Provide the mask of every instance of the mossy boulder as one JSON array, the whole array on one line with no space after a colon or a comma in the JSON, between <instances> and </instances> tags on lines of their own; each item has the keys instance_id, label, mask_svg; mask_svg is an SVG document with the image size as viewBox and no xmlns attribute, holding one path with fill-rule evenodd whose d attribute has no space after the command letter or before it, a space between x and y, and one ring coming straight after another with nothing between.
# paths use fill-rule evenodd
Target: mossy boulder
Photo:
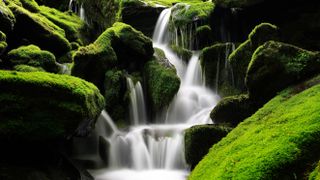
<instances>
[{"instance_id":1,"label":"mossy boulder","mask_svg":"<svg viewBox=\"0 0 320 180\"><path fill-rule=\"evenodd\" d=\"M38 3L34 0L20 0L18 1L22 4L23 8L24 8L30 11L30 12L37 13L41 10L40 9Z\"/></svg>"},{"instance_id":2,"label":"mossy boulder","mask_svg":"<svg viewBox=\"0 0 320 180\"><path fill-rule=\"evenodd\" d=\"M231 131L231 128L223 126L219 126L212 124L208 124L210 125L197 125L190 128L185 131L184 141L185 147L185 155L186 161L192 168L193 169L209 151L210 148L228 134L229 131Z\"/></svg>"},{"instance_id":3,"label":"mossy boulder","mask_svg":"<svg viewBox=\"0 0 320 180\"><path fill-rule=\"evenodd\" d=\"M4 31L2 32L7 33L13 30L14 25L16 21L16 20L12 12L11 11L4 2L5 1L0 1L0 31Z\"/></svg>"},{"instance_id":4,"label":"mossy boulder","mask_svg":"<svg viewBox=\"0 0 320 180\"><path fill-rule=\"evenodd\" d=\"M280 91L289 85L305 79L315 74L320 72L320 60L319 53L309 51L299 48L295 46L279 42L269 41L263 45L258 48L253 55L250 64L249 63L246 79L246 83L250 97L264 101L269 99L275 95Z\"/></svg>"},{"instance_id":5,"label":"mossy boulder","mask_svg":"<svg viewBox=\"0 0 320 180\"><path fill-rule=\"evenodd\" d=\"M232 51L235 47L235 45L231 43L221 43L208 47L204 48L201 52L200 58L201 62L202 69L203 69L207 85L213 89L222 96L228 96L238 94L244 90L235 87L234 82L235 76L237 76L233 73L233 69L230 66L227 57Z\"/></svg>"},{"instance_id":6,"label":"mossy boulder","mask_svg":"<svg viewBox=\"0 0 320 180\"><path fill-rule=\"evenodd\" d=\"M153 60L146 63L144 72L146 79L148 96L150 99L153 111L154 110L159 110L169 105L169 104L178 91L180 86L180 80L178 76L176 75L176 71L174 67L170 66L167 65L167 63L158 61L154 59Z\"/></svg>"},{"instance_id":7,"label":"mossy boulder","mask_svg":"<svg viewBox=\"0 0 320 180\"><path fill-rule=\"evenodd\" d=\"M216 105L210 114L210 117L215 124L227 124L230 126L234 127L236 126L245 119L255 113L261 105L257 102L251 99L250 99L248 95L243 94L243 95L232 96L224 98Z\"/></svg>"},{"instance_id":8,"label":"mossy boulder","mask_svg":"<svg viewBox=\"0 0 320 180\"><path fill-rule=\"evenodd\" d=\"M21 65L17 65L13 67L13 70L23 72L45 72L45 70L41 67L36 67L22 64Z\"/></svg>"},{"instance_id":9,"label":"mossy boulder","mask_svg":"<svg viewBox=\"0 0 320 180\"><path fill-rule=\"evenodd\" d=\"M320 98L320 92L319 78L310 84L303 83L283 91L260 109L252 116L240 124L218 143L214 145L209 152L195 168L189 177L189 180L204 180L227 179L262 179L304 179L306 170L319 159L319 155L318 150L320 146L320 124L319 120L320 114L320 108L319 104ZM313 85L318 84L310 88L311 84Z\"/></svg>"},{"instance_id":10,"label":"mossy boulder","mask_svg":"<svg viewBox=\"0 0 320 180\"><path fill-rule=\"evenodd\" d=\"M2 32L0 30L0 56L1 56L7 47L8 46L6 42L6 35Z\"/></svg>"},{"instance_id":11,"label":"mossy boulder","mask_svg":"<svg viewBox=\"0 0 320 180\"><path fill-rule=\"evenodd\" d=\"M317 166L315 168L310 174L308 180L319 180L320 178L320 162L318 162Z\"/></svg>"},{"instance_id":12,"label":"mossy boulder","mask_svg":"<svg viewBox=\"0 0 320 180\"><path fill-rule=\"evenodd\" d=\"M58 56L60 56L69 51L70 51L71 47L69 41L65 38L65 34L64 30L57 26L53 23L43 16L39 14L30 12L12 2L11 1L9 7L15 16L16 22L13 34L16 36L12 36L12 44L18 44L21 40L25 38L30 41L30 43L37 45L43 49L47 50L53 53Z\"/></svg>"},{"instance_id":13,"label":"mossy boulder","mask_svg":"<svg viewBox=\"0 0 320 180\"><path fill-rule=\"evenodd\" d=\"M171 45L170 47L173 52L177 54L176 55L186 62L187 62L191 59L192 55L192 51L181 47L175 45Z\"/></svg>"},{"instance_id":14,"label":"mossy boulder","mask_svg":"<svg viewBox=\"0 0 320 180\"><path fill-rule=\"evenodd\" d=\"M229 55L229 60L231 67L232 65L233 73L237 75L236 77L235 75L235 86L242 90L246 90L245 83L245 78L249 63L254 52L259 46L270 40L278 40L279 38L279 31L277 27L269 23L261 23L254 28L249 35L247 40L243 43Z\"/></svg>"},{"instance_id":15,"label":"mossy boulder","mask_svg":"<svg viewBox=\"0 0 320 180\"><path fill-rule=\"evenodd\" d=\"M58 75L41 72L30 72L0 71L0 100L1 104L6 104L0 110L1 119L0 124L0 138L3 140L13 140L44 141L50 139L62 138L72 135L85 135L94 126L95 120L104 107L104 99L97 88L92 84L84 81L78 78L66 75Z\"/></svg>"},{"instance_id":16,"label":"mossy boulder","mask_svg":"<svg viewBox=\"0 0 320 180\"><path fill-rule=\"evenodd\" d=\"M7 58L8 60L13 66L22 64L31 66L35 67L39 67L49 72L53 72L55 73L59 71L59 67L56 62L55 56L51 53L48 51L42 50L38 47L34 45L31 45L27 46L22 46L17 49L12 50L8 53Z\"/></svg>"},{"instance_id":17,"label":"mossy boulder","mask_svg":"<svg viewBox=\"0 0 320 180\"><path fill-rule=\"evenodd\" d=\"M44 6L40 6L40 13L55 24L61 28L65 31L66 37L70 42L76 42L82 44L82 40L83 38L81 34L81 30L85 27L85 22L80 19L80 17L75 14L70 12L71 11L66 12L62 12L57 10L56 9Z\"/></svg>"}]
</instances>

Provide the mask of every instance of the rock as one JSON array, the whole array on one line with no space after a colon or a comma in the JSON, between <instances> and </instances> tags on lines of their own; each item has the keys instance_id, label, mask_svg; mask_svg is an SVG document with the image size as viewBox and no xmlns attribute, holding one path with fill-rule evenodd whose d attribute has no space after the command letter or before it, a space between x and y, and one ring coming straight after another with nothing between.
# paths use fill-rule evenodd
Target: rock
<instances>
[{"instance_id":1,"label":"rock","mask_svg":"<svg viewBox=\"0 0 320 180\"><path fill-rule=\"evenodd\" d=\"M173 98L175 96L179 89L180 85L180 80L178 76L177 77L175 68L170 66L166 65L166 63L160 62L156 60L153 60L146 63L144 72L146 80L147 86L147 92L148 96L150 99L153 111L154 110L159 110L169 105Z\"/></svg>"},{"instance_id":2,"label":"rock","mask_svg":"<svg viewBox=\"0 0 320 180\"><path fill-rule=\"evenodd\" d=\"M216 105L210 114L210 117L215 124L227 124L230 126L235 127L241 122L248 117L249 117L258 110L261 106L259 103L254 101L255 100L250 99L248 95L243 94L243 95L232 96L224 98Z\"/></svg>"},{"instance_id":3,"label":"rock","mask_svg":"<svg viewBox=\"0 0 320 180\"><path fill-rule=\"evenodd\" d=\"M6 105L0 109L1 122L0 123L0 138L5 140L44 141L52 139L67 137L71 135L86 135L94 125L96 119L104 107L104 99L97 88L92 84L71 76L65 75L58 75L41 72L28 72L28 73L9 71L0 71L0 103Z\"/></svg>"},{"instance_id":4,"label":"rock","mask_svg":"<svg viewBox=\"0 0 320 180\"><path fill-rule=\"evenodd\" d=\"M295 46L279 42L269 41L263 45L258 48L253 55L250 64L249 63L246 79L246 83L250 97L259 100L264 101L268 100L274 96L280 91L293 83L303 80L320 72L320 58L319 53L317 53L301 49Z\"/></svg>"},{"instance_id":5,"label":"rock","mask_svg":"<svg viewBox=\"0 0 320 180\"><path fill-rule=\"evenodd\" d=\"M229 60L231 67L232 65L233 73L236 74L235 79L235 86L244 91L246 90L245 83L245 78L249 63L254 52L258 47L266 42L266 41L271 40L278 40L279 38L279 32L277 27L271 24L267 23L261 23L255 27L249 35L247 40L243 43L229 55Z\"/></svg>"},{"instance_id":6,"label":"rock","mask_svg":"<svg viewBox=\"0 0 320 180\"><path fill-rule=\"evenodd\" d=\"M9 7L15 16L17 22L16 22L13 34L15 35L11 41L13 45L19 45L18 43L24 38L28 39L31 43L36 45L55 54L56 56L60 56L69 51L70 51L71 47L69 42L65 37L65 33L63 29L60 28L46 18L41 15L34 13L32 13L17 5L11 2Z\"/></svg>"},{"instance_id":7,"label":"rock","mask_svg":"<svg viewBox=\"0 0 320 180\"><path fill-rule=\"evenodd\" d=\"M45 71L44 69L40 67L36 67L22 64L21 65L17 65L12 68L16 71L25 72L45 72Z\"/></svg>"},{"instance_id":8,"label":"rock","mask_svg":"<svg viewBox=\"0 0 320 180\"><path fill-rule=\"evenodd\" d=\"M80 18L80 17L73 13L69 12L61 12L53 8L51 8L44 6L40 6L40 13L55 24L64 30L66 35L66 38L71 42L77 42L78 44L82 44L82 40L83 38L81 34L82 27L83 29L85 25L85 23ZM74 43L73 44L71 43L71 47Z\"/></svg>"},{"instance_id":9,"label":"rock","mask_svg":"<svg viewBox=\"0 0 320 180\"><path fill-rule=\"evenodd\" d=\"M209 151L210 148L228 134L230 130L232 129L227 127L210 124L211 125L197 125L190 128L185 131L185 139L184 137L185 145L185 153L186 161L191 167L193 169Z\"/></svg>"},{"instance_id":10,"label":"rock","mask_svg":"<svg viewBox=\"0 0 320 180\"><path fill-rule=\"evenodd\" d=\"M113 27L109 28L102 34L99 37L95 42L85 47L81 47L74 56L74 66L72 70L72 74L92 82L98 86L100 90L104 91L103 84L105 76L106 71L111 69L116 66L120 69L126 69L129 73L134 71L141 70L146 62L151 59L153 52L152 41L148 38L144 36L141 32L137 31L130 26L123 23L115 23Z\"/></svg>"},{"instance_id":11,"label":"rock","mask_svg":"<svg viewBox=\"0 0 320 180\"><path fill-rule=\"evenodd\" d=\"M0 1L0 31L3 31L4 33L8 33L13 30L14 25L16 21L16 20L12 12L11 11L4 2L5 1Z\"/></svg>"},{"instance_id":12,"label":"rock","mask_svg":"<svg viewBox=\"0 0 320 180\"><path fill-rule=\"evenodd\" d=\"M3 54L7 47L8 46L6 42L6 35L2 32L0 30L0 56Z\"/></svg>"},{"instance_id":13,"label":"rock","mask_svg":"<svg viewBox=\"0 0 320 180\"><path fill-rule=\"evenodd\" d=\"M240 124L234 129L224 138L212 147L209 152L195 168L189 177L190 180L236 179L250 179L253 177L257 179L302 179L306 177L306 172L310 170L310 166L318 161L318 150L320 146L319 132L320 126L319 118L320 114L320 108L319 104L320 96L320 78L319 76L314 80L299 84L283 91L278 95L266 104L253 115Z\"/></svg>"},{"instance_id":14,"label":"rock","mask_svg":"<svg viewBox=\"0 0 320 180\"><path fill-rule=\"evenodd\" d=\"M228 96L238 94L245 90L243 90L234 85L234 80L236 75L233 70L228 63L229 63L227 59L228 55L232 52L236 45L231 43L219 43L221 44L216 44L212 46L204 48L201 53L200 57L202 69L203 69L207 85L213 89L215 89L217 93L222 96Z\"/></svg>"},{"instance_id":15,"label":"rock","mask_svg":"<svg viewBox=\"0 0 320 180\"><path fill-rule=\"evenodd\" d=\"M48 51L42 50L37 46L33 45L28 45L30 46L22 46L17 49L12 50L8 53L7 58L7 59L13 66L18 65L27 65L39 68L41 68L49 72L57 73L59 71L59 67L57 63L56 64L56 59L54 55Z\"/></svg>"},{"instance_id":16,"label":"rock","mask_svg":"<svg viewBox=\"0 0 320 180\"><path fill-rule=\"evenodd\" d=\"M213 33L210 26L208 25L204 25L199 27L196 29L196 34L197 42L195 43L199 44L197 46L201 49L202 49L210 45L211 43L212 45L213 39Z\"/></svg>"},{"instance_id":17,"label":"rock","mask_svg":"<svg viewBox=\"0 0 320 180\"><path fill-rule=\"evenodd\" d=\"M179 47L175 45L171 45L171 47L170 47L172 51L178 55L178 57L179 57L186 62L187 62L191 59L192 55L192 51L181 47Z\"/></svg>"}]
</instances>

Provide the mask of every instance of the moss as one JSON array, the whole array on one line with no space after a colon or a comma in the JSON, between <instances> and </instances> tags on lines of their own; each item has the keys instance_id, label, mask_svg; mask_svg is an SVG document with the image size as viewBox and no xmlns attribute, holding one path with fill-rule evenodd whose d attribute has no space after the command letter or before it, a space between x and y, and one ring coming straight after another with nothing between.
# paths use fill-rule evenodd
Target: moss
<instances>
[{"instance_id":1,"label":"moss","mask_svg":"<svg viewBox=\"0 0 320 180\"><path fill-rule=\"evenodd\" d=\"M65 54L61 56L57 59L57 62L62 63L72 63L73 61L73 57L76 52L76 50L72 50L74 51L70 51Z\"/></svg>"},{"instance_id":2,"label":"moss","mask_svg":"<svg viewBox=\"0 0 320 180\"><path fill-rule=\"evenodd\" d=\"M147 86L147 92L152 104L152 106L154 110L158 110L164 107L169 105L173 98L176 94L179 89L180 84L180 80L176 74L174 69L171 67L167 67L162 65L158 61L154 60L153 60L146 63L145 68L146 81L148 85Z\"/></svg>"},{"instance_id":3,"label":"moss","mask_svg":"<svg viewBox=\"0 0 320 180\"><path fill-rule=\"evenodd\" d=\"M122 122L124 122L126 118L126 109L128 105L128 101L127 103L125 98L126 88L126 78L123 71L118 70L114 69L106 72L105 77L105 91L104 96L106 100L106 109L111 116L117 123Z\"/></svg>"},{"instance_id":4,"label":"moss","mask_svg":"<svg viewBox=\"0 0 320 180\"><path fill-rule=\"evenodd\" d=\"M200 57L202 69L203 69L207 85L216 91L220 95L224 96L228 96L238 94L243 91L243 90L234 86L234 75L233 70L228 63L226 57L232 50L235 45L228 43L221 43L208 47L204 48L201 53Z\"/></svg>"},{"instance_id":5,"label":"moss","mask_svg":"<svg viewBox=\"0 0 320 180\"><path fill-rule=\"evenodd\" d=\"M34 45L30 45L28 46L23 46L16 49L10 51L7 58L12 65L18 65L22 64L31 66L36 67L40 67L44 69L49 72L58 72L59 69L57 63L56 65L56 60L54 55L48 51L41 50L40 48Z\"/></svg>"},{"instance_id":6,"label":"moss","mask_svg":"<svg viewBox=\"0 0 320 180\"><path fill-rule=\"evenodd\" d=\"M0 103L7 105L0 110L1 121L0 124L0 138L10 140L18 139L27 140L42 140L66 137L75 133L80 134L85 134L94 124L95 120L100 113L104 106L104 99L97 88L92 84L71 76L65 75L58 75L41 72L28 72L28 73L9 71L0 71Z\"/></svg>"},{"instance_id":7,"label":"moss","mask_svg":"<svg viewBox=\"0 0 320 180\"><path fill-rule=\"evenodd\" d=\"M320 56L316 53L301 49L295 46L283 43L273 41L269 41L263 45L258 48L253 55L247 71L246 82L250 96L254 98L263 100L267 100L275 95L279 91L291 84L305 79L315 74L320 72Z\"/></svg>"},{"instance_id":8,"label":"moss","mask_svg":"<svg viewBox=\"0 0 320 180\"><path fill-rule=\"evenodd\" d=\"M259 103L254 101L255 100L250 99L248 95L242 94L243 95L232 96L224 98L216 105L210 114L210 117L215 124L227 124L233 127L235 127L241 122L245 119L249 117L258 110L261 106Z\"/></svg>"},{"instance_id":9,"label":"moss","mask_svg":"<svg viewBox=\"0 0 320 180\"><path fill-rule=\"evenodd\" d=\"M279 31L277 27L271 24L267 23L261 23L254 28L249 35L247 40L243 43L236 49L233 52L229 57L229 61L232 67L234 72L238 76L235 76L235 86L239 88L240 89L244 90L246 89L245 84L245 78L249 63L250 63L251 59L252 56L256 48L257 48L264 43L269 40L278 40L279 38Z\"/></svg>"},{"instance_id":10,"label":"moss","mask_svg":"<svg viewBox=\"0 0 320 180\"><path fill-rule=\"evenodd\" d=\"M71 47L69 42L65 37L65 33L63 29L60 28L43 16L39 14L32 13L17 5L11 2L9 6L14 14L17 20L14 33L16 36L14 37L16 41L20 41L24 38L28 39L31 43L37 45L43 49L48 50L58 56L62 55L67 52L70 51Z\"/></svg>"},{"instance_id":11,"label":"moss","mask_svg":"<svg viewBox=\"0 0 320 180\"><path fill-rule=\"evenodd\" d=\"M192 51L189 50L181 47L179 47L175 45L171 45L171 50L175 53L183 60L187 62L189 61L192 56Z\"/></svg>"},{"instance_id":12,"label":"moss","mask_svg":"<svg viewBox=\"0 0 320 180\"><path fill-rule=\"evenodd\" d=\"M0 30L0 54L1 56L3 52L4 52L8 45L7 46L6 39L6 35L2 32Z\"/></svg>"},{"instance_id":13,"label":"moss","mask_svg":"<svg viewBox=\"0 0 320 180\"><path fill-rule=\"evenodd\" d=\"M185 131L184 142L185 140L185 155L186 161L192 168L199 163L202 158L207 154L209 150L212 145L217 143L231 131L231 128L224 126L219 126L215 125L211 124L213 125L197 125L190 128Z\"/></svg>"},{"instance_id":14,"label":"moss","mask_svg":"<svg viewBox=\"0 0 320 180\"><path fill-rule=\"evenodd\" d=\"M4 31L2 32L7 33L13 30L14 25L16 21L16 20L12 12L7 6L4 2L5 1L0 1L0 31Z\"/></svg>"},{"instance_id":15,"label":"moss","mask_svg":"<svg viewBox=\"0 0 320 180\"><path fill-rule=\"evenodd\" d=\"M54 23L65 31L66 37L70 42L77 42L81 44L82 44L81 36L80 32L82 28L83 28L85 24L77 15L70 12L61 12L53 8L51 8L44 6L40 6L41 11L40 13L48 19Z\"/></svg>"},{"instance_id":16,"label":"moss","mask_svg":"<svg viewBox=\"0 0 320 180\"><path fill-rule=\"evenodd\" d=\"M320 167L318 162L318 165L310 174L308 179L311 180L319 180L320 178Z\"/></svg>"},{"instance_id":17,"label":"moss","mask_svg":"<svg viewBox=\"0 0 320 180\"><path fill-rule=\"evenodd\" d=\"M282 92L270 101L252 116L239 125L218 143L213 146L203 160L199 163L191 174L188 180L239 179L278 179L303 179L305 170L309 168L310 163L312 164L319 155L318 151L320 142L320 125L319 121L320 113L319 105L320 95L320 85L316 85L310 88L306 87L297 92L296 87L290 88Z\"/></svg>"},{"instance_id":18,"label":"moss","mask_svg":"<svg viewBox=\"0 0 320 180\"><path fill-rule=\"evenodd\" d=\"M213 0L214 3L218 6L220 6L228 8L242 8L252 6L260 3L264 1L265 0Z\"/></svg>"},{"instance_id":19,"label":"moss","mask_svg":"<svg viewBox=\"0 0 320 180\"><path fill-rule=\"evenodd\" d=\"M40 10L38 3L34 0L19 0L24 8L30 11L31 12L38 13Z\"/></svg>"},{"instance_id":20,"label":"moss","mask_svg":"<svg viewBox=\"0 0 320 180\"><path fill-rule=\"evenodd\" d=\"M20 65L17 65L12 68L16 71L25 72L44 72L45 70L43 68L39 67L35 67L27 65L23 65L24 64Z\"/></svg>"},{"instance_id":21,"label":"moss","mask_svg":"<svg viewBox=\"0 0 320 180\"><path fill-rule=\"evenodd\" d=\"M194 21L204 21L208 20L210 16L214 9L214 4L211 2L202 2L198 3L188 4L180 3L176 4L172 9L172 16L171 20L173 24L177 27L180 27L190 23Z\"/></svg>"}]
</instances>

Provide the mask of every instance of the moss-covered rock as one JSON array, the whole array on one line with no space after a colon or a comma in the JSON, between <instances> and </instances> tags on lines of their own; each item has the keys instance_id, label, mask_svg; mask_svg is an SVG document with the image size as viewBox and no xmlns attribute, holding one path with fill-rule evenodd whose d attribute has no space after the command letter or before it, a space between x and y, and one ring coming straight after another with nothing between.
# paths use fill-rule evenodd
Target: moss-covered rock
<instances>
[{"instance_id":1,"label":"moss-covered rock","mask_svg":"<svg viewBox=\"0 0 320 180\"><path fill-rule=\"evenodd\" d=\"M287 89L274 98L252 116L239 125L218 143L213 146L203 160L198 164L189 177L189 180L204 180L227 179L262 179L304 179L306 170L310 168L310 165L319 159L319 155L318 151L320 144L320 124L319 120L320 114L320 108L319 104L320 98L320 85L316 85L310 88L310 85L319 84L319 77L315 82L300 84L292 88Z\"/></svg>"},{"instance_id":2,"label":"moss-covered rock","mask_svg":"<svg viewBox=\"0 0 320 180\"><path fill-rule=\"evenodd\" d=\"M318 165L310 174L308 180L319 180L320 178L320 164L318 161Z\"/></svg>"},{"instance_id":3,"label":"moss-covered rock","mask_svg":"<svg viewBox=\"0 0 320 180\"><path fill-rule=\"evenodd\" d=\"M38 3L34 0L19 0L19 3L20 1L23 7L31 12L36 13L38 13L40 10Z\"/></svg>"},{"instance_id":4,"label":"moss-covered rock","mask_svg":"<svg viewBox=\"0 0 320 180\"><path fill-rule=\"evenodd\" d=\"M178 76L176 75L176 71L174 67L168 66L164 63L162 63L156 60L153 60L146 63L144 72L145 74L147 85L147 92L151 102L154 111L155 110L159 110L164 107L169 105L169 104L178 91L180 86L180 80Z\"/></svg>"},{"instance_id":5,"label":"moss-covered rock","mask_svg":"<svg viewBox=\"0 0 320 180\"><path fill-rule=\"evenodd\" d=\"M233 73L233 69L230 66L227 57L231 53L235 46L234 44L230 43L220 43L203 49L200 56L202 69L203 69L207 85L213 89L215 89L217 93L222 96L227 96L239 94L244 90L235 87L234 83L234 79L236 75Z\"/></svg>"},{"instance_id":6,"label":"moss-covered rock","mask_svg":"<svg viewBox=\"0 0 320 180\"><path fill-rule=\"evenodd\" d=\"M7 47L6 39L6 35L2 32L0 30L0 56L1 56Z\"/></svg>"},{"instance_id":7,"label":"moss-covered rock","mask_svg":"<svg viewBox=\"0 0 320 180\"><path fill-rule=\"evenodd\" d=\"M100 113L104 106L104 99L97 88L92 84L71 76L65 75L58 75L40 72L28 72L28 73L9 71L0 71L0 100L1 104L6 104L0 110L1 119L0 124L0 138L6 140L12 140L16 139L23 140L43 140L66 137L75 133L80 134L86 134L94 124L95 120Z\"/></svg>"},{"instance_id":8,"label":"moss-covered rock","mask_svg":"<svg viewBox=\"0 0 320 180\"><path fill-rule=\"evenodd\" d=\"M171 45L170 47L173 52L177 54L176 55L186 62L187 62L191 59L192 55L192 51L189 50L181 47L179 47L175 45Z\"/></svg>"},{"instance_id":9,"label":"moss-covered rock","mask_svg":"<svg viewBox=\"0 0 320 180\"><path fill-rule=\"evenodd\" d=\"M36 67L22 64L21 65L17 65L12 68L16 71L25 72L45 72L45 70L41 67Z\"/></svg>"},{"instance_id":10,"label":"moss-covered rock","mask_svg":"<svg viewBox=\"0 0 320 180\"><path fill-rule=\"evenodd\" d=\"M228 127L213 125L214 124L210 125L197 125L190 128L185 131L184 142L185 140L185 155L186 161L192 168L193 169L208 152L211 147L218 142L224 137L232 130Z\"/></svg>"},{"instance_id":11,"label":"moss-covered rock","mask_svg":"<svg viewBox=\"0 0 320 180\"><path fill-rule=\"evenodd\" d=\"M35 67L40 67L49 72L55 72L55 73L59 71L59 67L56 63L56 60L54 55L48 51L41 50L40 48L34 45L31 45L27 46L23 46L16 49L10 51L7 56L8 61L14 66L23 64Z\"/></svg>"},{"instance_id":12,"label":"moss-covered rock","mask_svg":"<svg viewBox=\"0 0 320 180\"><path fill-rule=\"evenodd\" d=\"M0 1L0 31L7 33L13 30L14 25L16 21L16 20L12 12L11 11L4 2L5 1Z\"/></svg>"},{"instance_id":13,"label":"moss-covered rock","mask_svg":"<svg viewBox=\"0 0 320 180\"><path fill-rule=\"evenodd\" d=\"M229 61L232 67L234 74L236 74L235 79L235 86L242 90L246 90L245 83L245 78L248 66L251 60L251 58L253 54L256 49L257 48L264 43L269 40L278 40L279 38L279 32L277 27L271 24L267 23L261 23L255 27L249 35L247 40L243 43L236 49L233 52L229 57Z\"/></svg>"},{"instance_id":14,"label":"moss-covered rock","mask_svg":"<svg viewBox=\"0 0 320 180\"><path fill-rule=\"evenodd\" d=\"M81 29L84 28L85 24L80 18L80 17L73 13L69 12L61 12L53 8L51 8L44 6L40 6L40 13L55 24L61 28L65 31L66 37L70 42L76 42L82 44L82 42Z\"/></svg>"},{"instance_id":15,"label":"moss-covered rock","mask_svg":"<svg viewBox=\"0 0 320 180\"><path fill-rule=\"evenodd\" d=\"M210 117L215 124L227 124L233 127L237 126L238 124L248 117L249 117L258 110L258 109L261 105L257 102L253 101L255 100L250 99L248 95L238 95L236 96L232 96L224 98L216 105L210 114Z\"/></svg>"},{"instance_id":16,"label":"moss-covered rock","mask_svg":"<svg viewBox=\"0 0 320 180\"><path fill-rule=\"evenodd\" d=\"M264 101L269 99L274 96L278 92L286 87L291 84L305 79L315 74L320 72L320 58L319 53L317 53L301 49L295 46L283 43L273 41L269 41L263 45L258 48L253 55L247 71L246 82L248 89L250 97Z\"/></svg>"},{"instance_id":17,"label":"moss-covered rock","mask_svg":"<svg viewBox=\"0 0 320 180\"><path fill-rule=\"evenodd\" d=\"M64 30L60 28L43 16L39 14L32 13L21 7L11 2L9 7L15 16L16 20L15 28L13 32L15 36L12 37L12 43L18 44L21 40L25 38L29 40L33 44L37 45L43 49L47 50L53 53L58 56L60 56L69 51L70 51L71 47L69 41L65 38L65 34Z\"/></svg>"}]
</instances>

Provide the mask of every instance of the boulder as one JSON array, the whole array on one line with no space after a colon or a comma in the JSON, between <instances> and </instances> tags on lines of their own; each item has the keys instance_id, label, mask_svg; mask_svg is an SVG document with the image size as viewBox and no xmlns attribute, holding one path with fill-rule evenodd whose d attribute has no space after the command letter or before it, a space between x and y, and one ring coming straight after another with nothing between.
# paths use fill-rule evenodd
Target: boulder
<instances>
[{"instance_id":1,"label":"boulder","mask_svg":"<svg viewBox=\"0 0 320 180\"><path fill-rule=\"evenodd\" d=\"M1 121L0 124L0 138L3 140L43 141L67 137L73 135L86 135L94 125L96 119L104 107L104 99L97 88L92 84L84 81L78 78L66 75L59 75L41 72L30 72L0 71L0 103L5 105L0 110Z\"/></svg>"},{"instance_id":2,"label":"boulder","mask_svg":"<svg viewBox=\"0 0 320 180\"><path fill-rule=\"evenodd\" d=\"M233 73L237 75L236 77L235 75L235 86L242 90L242 91L246 90L245 83L245 78L249 63L254 52L259 46L270 40L278 40L279 38L279 31L277 27L271 24L267 23L261 23L254 28L249 35L247 40L243 43L229 55L229 60L231 67L232 65Z\"/></svg>"},{"instance_id":3,"label":"boulder","mask_svg":"<svg viewBox=\"0 0 320 180\"><path fill-rule=\"evenodd\" d=\"M210 149L209 152L194 169L189 177L190 180L238 179L275 179L304 179L312 164L317 162L319 158L320 138L320 124L319 120L320 112L320 108L319 104L320 98L320 94L319 75L315 80L298 84L283 91L260 109L252 116L248 118L234 129L224 138Z\"/></svg>"},{"instance_id":4,"label":"boulder","mask_svg":"<svg viewBox=\"0 0 320 180\"><path fill-rule=\"evenodd\" d=\"M185 131L184 143L185 145L185 153L186 161L191 167L193 169L209 151L210 148L228 134L231 129L232 128L222 126L212 125L214 124L211 124L207 125L197 125L190 128Z\"/></svg>"},{"instance_id":5,"label":"boulder","mask_svg":"<svg viewBox=\"0 0 320 180\"><path fill-rule=\"evenodd\" d=\"M276 95L276 93L287 87L287 86L310 77L320 72L320 58L319 53L305 50L292 45L287 44L279 42L272 41L268 41L257 49L253 55L250 64L249 63L246 79L246 83L250 97L264 102Z\"/></svg>"},{"instance_id":6,"label":"boulder","mask_svg":"<svg viewBox=\"0 0 320 180\"><path fill-rule=\"evenodd\" d=\"M5 1L0 1L0 31L4 31L2 32L7 33L13 30L14 25L16 21L16 20L12 12L11 11L4 2Z\"/></svg>"},{"instance_id":7,"label":"boulder","mask_svg":"<svg viewBox=\"0 0 320 180\"><path fill-rule=\"evenodd\" d=\"M60 28L43 16L42 15L30 12L12 2L11 1L9 7L15 16L16 22L13 34L11 41L12 46L19 46L20 41L25 38L30 41L30 43L34 44L38 46L42 49L47 50L53 53L57 56L60 56L69 51L70 51L71 47L69 41L65 38L65 34L64 30Z\"/></svg>"},{"instance_id":8,"label":"boulder","mask_svg":"<svg viewBox=\"0 0 320 180\"><path fill-rule=\"evenodd\" d=\"M37 46L33 45L28 45L30 46L22 46L16 49L10 51L7 56L7 60L14 66L19 65L27 65L39 68L41 68L49 72L57 73L59 71L59 67L57 63L56 64L56 59L54 55L48 51L42 50Z\"/></svg>"}]
</instances>

